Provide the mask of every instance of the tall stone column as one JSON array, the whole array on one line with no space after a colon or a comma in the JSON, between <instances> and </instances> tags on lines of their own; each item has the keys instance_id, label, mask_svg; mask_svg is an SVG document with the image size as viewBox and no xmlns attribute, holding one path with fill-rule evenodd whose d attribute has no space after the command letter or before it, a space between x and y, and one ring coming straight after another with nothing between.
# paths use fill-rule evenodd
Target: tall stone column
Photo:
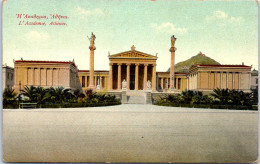
<instances>
[{"instance_id":1,"label":"tall stone column","mask_svg":"<svg viewBox=\"0 0 260 164\"><path fill-rule=\"evenodd\" d=\"M130 65L132 64L128 63L126 64L127 66L127 90L131 89L130 88Z\"/></svg>"},{"instance_id":2,"label":"tall stone column","mask_svg":"<svg viewBox=\"0 0 260 164\"><path fill-rule=\"evenodd\" d=\"M168 78L166 78L166 88L164 89L168 89Z\"/></svg>"},{"instance_id":3,"label":"tall stone column","mask_svg":"<svg viewBox=\"0 0 260 164\"><path fill-rule=\"evenodd\" d=\"M180 78L176 78L176 89L178 90L179 89L178 84L179 86L178 82L178 79Z\"/></svg>"},{"instance_id":4,"label":"tall stone column","mask_svg":"<svg viewBox=\"0 0 260 164\"><path fill-rule=\"evenodd\" d=\"M97 76L94 76L94 85L96 88L97 84Z\"/></svg>"},{"instance_id":5,"label":"tall stone column","mask_svg":"<svg viewBox=\"0 0 260 164\"><path fill-rule=\"evenodd\" d=\"M94 34L92 33L90 40L90 47L89 45L90 53L90 70L89 68L90 79L89 88L93 90L95 90L94 81L94 50L96 50L95 44L95 40L96 38Z\"/></svg>"},{"instance_id":6,"label":"tall stone column","mask_svg":"<svg viewBox=\"0 0 260 164\"><path fill-rule=\"evenodd\" d=\"M103 77L101 75L100 77L100 89L102 89L103 85L102 86L102 81Z\"/></svg>"},{"instance_id":7,"label":"tall stone column","mask_svg":"<svg viewBox=\"0 0 260 164\"><path fill-rule=\"evenodd\" d=\"M176 37L175 39L174 34L171 38L171 47L169 51L171 52L171 60L170 75L170 90L173 91L174 89L175 70L174 71L175 67L175 52L176 50L175 45Z\"/></svg>"},{"instance_id":8,"label":"tall stone column","mask_svg":"<svg viewBox=\"0 0 260 164\"><path fill-rule=\"evenodd\" d=\"M116 65L118 65L118 90L121 90L121 65L123 64L120 63Z\"/></svg>"},{"instance_id":9,"label":"tall stone column","mask_svg":"<svg viewBox=\"0 0 260 164\"><path fill-rule=\"evenodd\" d=\"M113 89L113 63L108 64L110 65L109 78L109 84L108 89L111 90Z\"/></svg>"},{"instance_id":10,"label":"tall stone column","mask_svg":"<svg viewBox=\"0 0 260 164\"><path fill-rule=\"evenodd\" d=\"M143 86L143 90L146 90L147 88L147 70L148 64L144 64L144 77Z\"/></svg>"},{"instance_id":11,"label":"tall stone column","mask_svg":"<svg viewBox=\"0 0 260 164\"><path fill-rule=\"evenodd\" d=\"M153 68L152 77L152 91L155 92L156 90L156 64L153 64Z\"/></svg>"},{"instance_id":12,"label":"tall stone column","mask_svg":"<svg viewBox=\"0 0 260 164\"><path fill-rule=\"evenodd\" d=\"M235 75L233 71L232 74L232 89L235 89L235 78L234 80Z\"/></svg>"},{"instance_id":13,"label":"tall stone column","mask_svg":"<svg viewBox=\"0 0 260 164\"><path fill-rule=\"evenodd\" d=\"M139 80L139 64L135 64L135 90L138 90L138 88L139 84L138 86Z\"/></svg>"},{"instance_id":14,"label":"tall stone column","mask_svg":"<svg viewBox=\"0 0 260 164\"><path fill-rule=\"evenodd\" d=\"M163 78L161 76L161 89L163 90L164 89L163 84Z\"/></svg>"},{"instance_id":15,"label":"tall stone column","mask_svg":"<svg viewBox=\"0 0 260 164\"><path fill-rule=\"evenodd\" d=\"M223 89L222 78L223 80L223 72L220 72L220 89Z\"/></svg>"}]
</instances>

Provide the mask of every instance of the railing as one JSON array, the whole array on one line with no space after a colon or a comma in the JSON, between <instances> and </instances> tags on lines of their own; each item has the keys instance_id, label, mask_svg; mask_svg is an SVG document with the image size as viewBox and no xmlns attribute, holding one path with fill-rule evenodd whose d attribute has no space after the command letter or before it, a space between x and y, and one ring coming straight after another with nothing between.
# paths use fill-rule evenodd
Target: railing
<instances>
[{"instance_id":1,"label":"railing","mask_svg":"<svg viewBox=\"0 0 260 164\"><path fill-rule=\"evenodd\" d=\"M36 108L37 107L37 103L20 103L19 105L19 109L30 108Z\"/></svg>"}]
</instances>

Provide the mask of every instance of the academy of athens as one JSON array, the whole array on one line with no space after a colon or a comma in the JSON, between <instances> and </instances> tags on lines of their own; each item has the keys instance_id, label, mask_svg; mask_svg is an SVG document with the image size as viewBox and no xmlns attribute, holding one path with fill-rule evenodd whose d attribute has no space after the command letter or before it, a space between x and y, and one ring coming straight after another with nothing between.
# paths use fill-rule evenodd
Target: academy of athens
<instances>
[{"instance_id":1,"label":"academy of athens","mask_svg":"<svg viewBox=\"0 0 260 164\"><path fill-rule=\"evenodd\" d=\"M250 91L251 83L251 67L243 64L231 65L222 65L200 52L194 57L207 58L215 62L214 64L202 63L191 63L190 67L187 66L177 69L178 64L175 65L175 57L178 57L175 45L176 39L174 35L169 39L169 64L169 69L164 72L156 72L156 61L158 60L158 56L145 53L140 51L133 45L132 45L130 50L115 54L108 53L109 63L109 70L95 70L94 67L95 63L94 58L96 48L95 43L96 36L92 32L90 39L90 53L85 56L90 58L90 66L89 70L78 70L76 63L73 61L54 61L14 60L14 84L13 88L18 91L24 88L24 86L60 87L69 88L74 90L77 89L84 91L90 89L97 92L115 92L117 93L123 90L128 91L149 91L153 93L159 92L166 93L177 93L186 90L203 91L201 92L209 93L217 88L226 89L224 88L240 90L247 92ZM108 55L104 54L105 58Z\"/></svg>"}]
</instances>

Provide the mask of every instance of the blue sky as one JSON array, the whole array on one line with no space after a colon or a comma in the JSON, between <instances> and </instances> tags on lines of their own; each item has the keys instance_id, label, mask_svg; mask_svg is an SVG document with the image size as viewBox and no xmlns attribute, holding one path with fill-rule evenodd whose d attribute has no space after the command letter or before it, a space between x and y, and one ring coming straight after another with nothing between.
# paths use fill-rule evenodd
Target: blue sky
<instances>
[{"instance_id":1,"label":"blue sky","mask_svg":"<svg viewBox=\"0 0 260 164\"><path fill-rule=\"evenodd\" d=\"M66 61L74 59L80 69L89 69L89 41L87 37L93 32L96 36L95 69L108 69L108 51L112 54L130 50L131 45L135 45L137 50L154 55L158 52L157 71L166 71L170 65L170 36L174 34L177 38L176 45L177 49L176 54L176 62L185 60L201 52L223 64L240 64L243 62L247 65L253 65L254 68L258 68L258 9L256 1L196 1L158 0L154 1L146 0L140 1L110 0L38 0L7 0L3 7L3 62L13 67L13 59L38 60L51 60ZM50 16L50 14L59 14L70 18L62 22L67 22L67 26L18 26L19 20L15 17L18 13L33 15L33 14ZM36 21L32 19L29 21Z\"/></svg>"}]
</instances>

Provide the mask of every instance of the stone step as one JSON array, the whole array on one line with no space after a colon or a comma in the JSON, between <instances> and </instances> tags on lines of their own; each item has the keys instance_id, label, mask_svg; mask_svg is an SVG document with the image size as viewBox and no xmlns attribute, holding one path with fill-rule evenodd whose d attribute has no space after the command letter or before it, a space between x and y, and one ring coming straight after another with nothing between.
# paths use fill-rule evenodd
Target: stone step
<instances>
[{"instance_id":1,"label":"stone step","mask_svg":"<svg viewBox=\"0 0 260 164\"><path fill-rule=\"evenodd\" d=\"M146 104L146 100L145 96L127 96L127 104Z\"/></svg>"},{"instance_id":2,"label":"stone step","mask_svg":"<svg viewBox=\"0 0 260 164\"><path fill-rule=\"evenodd\" d=\"M145 92L142 90L138 91L127 91L126 94L128 96L145 96Z\"/></svg>"}]
</instances>

